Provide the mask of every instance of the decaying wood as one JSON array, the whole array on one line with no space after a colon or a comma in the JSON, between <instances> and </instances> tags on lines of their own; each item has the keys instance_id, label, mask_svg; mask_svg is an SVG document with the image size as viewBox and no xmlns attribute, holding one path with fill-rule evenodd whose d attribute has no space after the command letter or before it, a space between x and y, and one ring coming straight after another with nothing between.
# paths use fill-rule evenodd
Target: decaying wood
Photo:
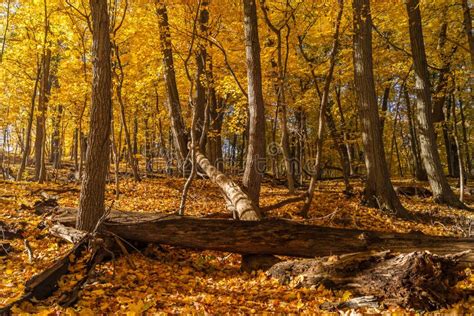
<instances>
[{"instance_id":1,"label":"decaying wood","mask_svg":"<svg viewBox=\"0 0 474 316\"><path fill-rule=\"evenodd\" d=\"M416 196L424 198L431 197L433 193L429 190L425 188L418 186L397 186L396 188L395 186L395 191L398 195L409 196Z\"/></svg>"},{"instance_id":2,"label":"decaying wood","mask_svg":"<svg viewBox=\"0 0 474 316\"><path fill-rule=\"evenodd\" d=\"M326 302L320 305L320 309L326 310L335 311L343 309L347 309L370 308L380 308L381 306L378 298L374 296L363 296L359 297L353 298L341 303Z\"/></svg>"},{"instance_id":3,"label":"decaying wood","mask_svg":"<svg viewBox=\"0 0 474 316\"><path fill-rule=\"evenodd\" d=\"M463 252L452 255L439 256L426 251L414 252L406 254L395 254L389 251L350 254L314 259L281 262L273 266L267 273L284 284L291 284L296 287L310 287L322 285L331 289L348 290L355 296L374 296L386 304L425 310L434 310L442 308L457 302L463 296L461 291L455 288L456 283L465 277L459 260L469 252Z\"/></svg>"},{"instance_id":4,"label":"decaying wood","mask_svg":"<svg viewBox=\"0 0 474 316\"><path fill-rule=\"evenodd\" d=\"M10 243L2 241L0 241L0 257L8 255L9 252L12 251L12 248Z\"/></svg>"},{"instance_id":5,"label":"decaying wood","mask_svg":"<svg viewBox=\"0 0 474 316\"><path fill-rule=\"evenodd\" d=\"M33 299L37 300L41 300L49 297L52 293L58 289L58 282L61 277L69 272L68 268L74 264L74 258L79 258L88 246L88 238L84 238L73 246L74 247L58 260L51 265L47 269L31 278L25 285L24 293L19 300L15 301L0 309L0 315L7 314L14 305L19 304L24 301Z\"/></svg>"},{"instance_id":6,"label":"decaying wood","mask_svg":"<svg viewBox=\"0 0 474 316\"><path fill-rule=\"evenodd\" d=\"M0 221L0 240L9 240L18 238L22 238L22 232L21 230L11 226L6 223L2 221Z\"/></svg>"},{"instance_id":7,"label":"decaying wood","mask_svg":"<svg viewBox=\"0 0 474 316\"><path fill-rule=\"evenodd\" d=\"M59 224L55 225L53 225L49 230L51 234L57 237L59 237L71 243L75 244L79 242L86 236L86 233L82 231L76 229L72 227L69 227Z\"/></svg>"},{"instance_id":8,"label":"decaying wood","mask_svg":"<svg viewBox=\"0 0 474 316\"><path fill-rule=\"evenodd\" d=\"M115 234L126 240L165 244L190 248L215 250L245 254L258 254L279 255L301 257L312 257L333 255L374 250L390 250L404 253L421 250L428 250L437 254L446 254L471 250L474 244L474 238L463 238L428 236L421 233L410 233L406 234L323 227L303 224L293 221L277 219L264 219L260 221L238 221L227 219L199 218L158 213L145 213L112 211L102 228ZM69 208L59 209L60 214L54 217L56 221L69 226L75 226L77 209ZM474 263L474 255L470 253L463 257L461 261L467 263Z\"/></svg>"}]
</instances>

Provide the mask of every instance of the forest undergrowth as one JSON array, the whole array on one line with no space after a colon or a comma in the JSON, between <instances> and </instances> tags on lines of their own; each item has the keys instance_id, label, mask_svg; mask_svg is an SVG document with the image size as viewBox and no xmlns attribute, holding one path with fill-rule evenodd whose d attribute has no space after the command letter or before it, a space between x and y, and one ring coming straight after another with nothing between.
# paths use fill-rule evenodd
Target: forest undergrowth
<instances>
[{"instance_id":1,"label":"forest undergrowth","mask_svg":"<svg viewBox=\"0 0 474 316\"><path fill-rule=\"evenodd\" d=\"M80 271L60 280L60 291L48 299L37 303L25 302L11 310L16 314L31 313L45 315L64 313L71 315L89 315L117 313L132 315L143 313L178 313L219 314L233 312L242 314L283 313L330 313L319 308L324 302L339 303L351 298L352 294L347 291L332 291L321 286L317 288L295 288L290 285L281 285L262 271L248 273L240 271L240 255L213 251L196 251L166 246L150 245L146 248L98 265L94 275L84 288L77 303L73 307L63 308L57 304L59 292L70 289L81 278ZM20 233L23 238L8 240L11 247L6 256L1 256L0 308L21 297L26 280L48 267L55 259L69 250L71 245L51 235L48 230L52 220L46 215L36 215L33 207L35 202L41 199L41 194L56 195L60 206L76 207L78 202L78 184L51 182L40 185L36 183L2 181L0 185L0 223ZM324 226L362 229L393 232L419 231L429 235L462 236L471 233L453 222L445 223L436 219L464 217L474 220L472 213L434 204L430 198L402 197L403 204L412 212L418 214L429 214L434 218L433 222L405 221L360 205L358 193L349 199L342 193L343 187L339 181L320 181L306 223ZM113 203L113 209L141 212L176 212L184 179L159 177L152 179L144 179L139 183L125 179L120 183L120 198ZM205 217L229 217L218 188L206 180L197 180L189 193L186 215ZM266 183L262 188L261 205L266 206L280 202L289 197L286 188ZM304 221L298 214L303 202L297 202L269 212L265 216ZM454 315L474 313L474 298L470 297L445 310L437 311ZM383 309L358 309L358 313L392 313L411 314L416 311L386 305ZM468 278L457 285L474 291L474 276L468 268ZM109 184L107 190L107 205L111 206L115 196L113 186ZM360 181L354 179L353 184L359 194L362 189ZM395 184L401 185L414 184L407 180L394 180ZM32 255L30 260L25 244L31 249ZM474 198L467 201L473 206Z\"/></svg>"}]
</instances>

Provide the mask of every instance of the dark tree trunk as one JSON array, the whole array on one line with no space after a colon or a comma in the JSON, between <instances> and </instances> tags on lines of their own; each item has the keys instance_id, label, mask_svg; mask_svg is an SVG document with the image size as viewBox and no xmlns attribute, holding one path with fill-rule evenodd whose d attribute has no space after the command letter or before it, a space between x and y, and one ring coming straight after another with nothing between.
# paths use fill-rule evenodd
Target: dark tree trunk
<instances>
[{"instance_id":1,"label":"dark tree trunk","mask_svg":"<svg viewBox=\"0 0 474 316\"><path fill-rule=\"evenodd\" d=\"M471 69L473 69L474 67L474 40L472 22L471 14L469 5L468 0L461 0L462 4L463 12L463 19L464 29L466 33L468 41L471 60Z\"/></svg>"},{"instance_id":2,"label":"dark tree trunk","mask_svg":"<svg viewBox=\"0 0 474 316\"><path fill-rule=\"evenodd\" d=\"M222 149L222 137L221 135L224 116L223 110L225 105L225 100L222 98L216 96L216 92L212 85L210 91L209 97L210 107L209 111L210 119L209 127L210 135L208 135L208 151L210 155L210 160L212 165L216 167L221 173L224 169L224 165ZM232 161L235 162L235 158L236 139L237 135L234 135L234 142L232 147L234 150L233 154Z\"/></svg>"},{"instance_id":3,"label":"dark tree trunk","mask_svg":"<svg viewBox=\"0 0 474 316\"><path fill-rule=\"evenodd\" d=\"M79 161L78 157L79 145L79 131L77 127L74 129L73 140L73 144L71 154L71 160L75 161L74 162L74 170L77 172L79 168Z\"/></svg>"},{"instance_id":4,"label":"dark tree trunk","mask_svg":"<svg viewBox=\"0 0 474 316\"><path fill-rule=\"evenodd\" d=\"M388 103L389 99L391 82L389 81L388 85L389 86L385 87L384 92L382 99L382 103L381 108L382 115L380 119L380 126L382 137L383 135L383 134L385 123L388 107Z\"/></svg>"},{"instance_id":5,"label":"dark tree trunk","mask_svg":"<svg viewBox=\"0 0 474 316\"><path fill-rule=\"evenodd\" d=\"M60 167L61 155L61 136L60 132L63 107L62 105L58 105L56 109L56 115L53 121L53 132L52 134L51 145L50 162L52 162L54 168L57 169Z\"/></svg>"},{"instance_id":6,"label":"dark tree trunk","mask_svg":"<svg viewBox=\"0 0 474 316\"><path fill-rule=\"evenodd\" d=\"M338 110L340 117L340 128L342 133L344 144L346 148L347 155L343 155L348 157L346 163L349 165L350 175L352 175L355 173L352 162L353 160L352 148L349 143L349 137L344 112L342 108L342 104L340 94L340 88L336 87L335 90L337 106L338 106Z\"/></svg>"},{"instance_id":7,"label":"dark tree trunk","mask_svg":"<svg viewBox=\"0 0 474 316\"><path fill-rule=\"evenodd\" d=\"M50 87L50 72L51 50L47 49L43 57L42 74L40 85L40 92L38 106L39 115L37 116L36 125L35 152L35 179L41 183L45 181L46 177L45 156L46 124L46 117L48 98Z\"/></svg>"},{"instance_id":8,"label":"dark tree trunk","mask_svg":"<svg viewBox=\"0 0 474 316\"><path fill-rule=\"evenodd\" d=\"M367 172L367 179L365 185L364 200L370 206L386 210L402 217L410 217L408 213L401 204L395 192L391 183L386 161L380 125L373 74L372 53L372 38L371 33L372 25L369 0L354 0L353 4L354 14L354 78L356 94L360 116L363 126L362 130L364 147L365 161Z\"/></svg>"},{"instance_id":9,"label":"dark tree trunk","mask_svg":"<svg viewBox=\"0 0 474 316\"><path fill-rule=\"evenodd\" d=\"M454 194L443 171L437 145L433 126L432 115L432 104L431 93L428 69L423 37L421 19L421 14L418 0L406 0L406 4L408 15L410 39L416 80L415 88L417 97L417 116L419 131L418 135L420 142L422 160L432 189L435 201L439 203L445 203L451 206L460 207L465 207Z\"/></svg>"},{"instance_id":10,"label":"dark tree trunk","mask_svg":"<svg viewBox=\"0 0 474 316\"><path fill-rule=\"evenodd\" d=\"M449 176L458 178L460 174L459 173L459 165L458 160L459 158L457 152L458 151L455 140L453 134L454 127L451 121L451 116L453 105L450 98L448 98L446 104L446 112L447 114L443 122L443 139L444 137L446 155L448 166L448 174Z\"/></svg>"},{"instance_id":11,"label":"dark tree trunk","mask_svg":"<svg viewBox=\"0 0 474 316\"><path fill-rule=\"evenodd\" d=\"M330 107L326 110L326 118L329 131L338 152L342 169L344 183L345 185L345 192L349 194L353 190L349 180L350 178L350 166L348 152L344 143L341 133L337 129Z\"/></svg>"},{"instance_id":12,"label":"dark tree trunk","mask_svg":"<svg viewBox=\"0 0 474 316\"><path fill-rule=\"evenodd\" d=\"M265 146L265 113L262 88L261 66L260 59L260 50L256 6L255 0L243 0L246 55L247 66L248 86L249 127L248 132L248 142L246 163L243 178L243 186L252 201L257 208L259 204L260 188L266 163L265 158L266 153Z\"/></svg>"},{"instance_id":13,"label":"dark tree trunk","mask_svg":"<svg viewBox=\"0 0 474 316\"><path fill-rule=\"evenodd\" d=\"M112 110L111 97L111 47L109 29L109 18L107 4L107 0L90 0L93 40L92 54L93 68L91 113L90 120L90 128L86 161L80 196L79 211L77 215L77 228L89 232L93 232L99 220L103 215L105 211L105 188L107 172L108 172L110 151L110 134Z\"/></svg>"},{"instance_id":14,"label":"dark tree trunk","mask_svg":"<svg viewBox=\"0 0 474 316\"><path fill-rule=\"evenodd\" d=\"M21 181L27 164L29 155L31 150L31 134L35 108L35 102L38 88L38 84L40 80L41 73L42 67L42 60L37 67L36 77L32 94L31 99L31 104L27 127L26 132L25 142L21 163L17 175L16 180Z\"/></svg>"},{"instance_id":15,"label":"dark tree trunk","mask_svg":"<svg viewBox=\"0 0 474 316\"><path fill-rule=\"evenodd\" d=\"M175 147L182 161L186 159L188 152L187 144L188 142L188 138L185 126L181 112L181 108L177 86L173 58L170 30L166 5L160 0L156 0L157 6L157 13L159 20L159 29L162 53L163 55L164 75L166 83L168 98L167 106L171 124L171 129Z\"/></svg>"},{"instance_id":16,"label":"dark tree trunk","mask_svg":"<svg viewBox=\"0 0 474 316\"><path fill-rule=\"evenodd\" d=\"M133 153L134 155L138 154L138 115L137 111L135 111L133 125Z\"/></svg>"},{"instance_id":17,"label":"dark tree trunk","mask_svg":"<svg viewBox=\"0 0 474 316\"><path fill-rule=\"evenodd\" d=\"M420 153L417 134L416 123L414 116L412 107L407 87L404 84L403 90L407 111L408 120L410 136L410 143L413 159L415 178L419 181L427 181L428 179L426 172L424 169Z\"/></svg>"},{"instance_id":18,"label":"dark tree trunk","mask_svg":"<svg viewBox=\"0 0 474 316\"><path fill-rule=\"evenodd\" d=\"M113 40L113 47L115 54L117 67L114 67L114 72L117 77L117 84L116 89L117 99L120 106L120 115L121 121L125 135L125 138L127 146L127 159L132 170L135 181L141 181L139 174L138 167L138 162L134 154L134 150L127 122L125 110L125 105L122 96L122 92L124 77L124 73L121 61L119 48Z\"/></svg>"},{"instance_id":19,"label":"dark tree trunk","mask_svg":"<svg viewBox=\"0 0 474 316\"><path fill-rule=\"evenodd\" d=\"M312 201L317 180L320 176L322 171L321 164L322 159L325 130L325 122L328 116L329 111L331 111L329 107L329 94L338 52L339 46L339 31L344 7L343 0L339 0L338 16L337 15L330 58L329 68L327 72L319 110L318 128L317 132L316 149L315 169L313 172L304 205L301 214L305 217L307 216Z\"/></svg>"},{"instance_id":20,"label":"dark tree trunk","mask_svg":"<svg viewBox=\"0 0 474 316\"><path fill-rule=\"evenodd\" d=\"M204 40L199 37L197 41L198 42L198 46L195 58L197 67L194 81L195 81L196 96L194 103L196 119L196 139L198 143L207 127L205 126L206 106L207 99L205 83L209 84L206 77L207 52ZM209 14L207 9L207 5L202 4L199 16L200 30L200 36L206 37L207 32L207 25ZM204 138L204 143L200 147L200 151L205 152L205 142L206 138Z\"/></svg>"},{"instance_id":21,"label":"dark tree trunk","mask_svg":"<svg viewBox=\"0 0 474 316\"><path fill-rule=\"evenodd\" d=\"M474 171L473 168L471 159L471 155L469 146L467 129L466 124L466 118L464 112L464 105L461 99L459 100L460 106L460 114L462 130L462 135L463 145L466 157L466 161L467 173L468 173L470 177Z\"/></svg>"},{"instance_id":22,"label":"dark tree trunk","mask_svg":"<svg viewBox=\"0 0 474 316\"><path fill-rule=\"evenodd\" d=\"M272 60L275 70L275 75L277 82L275 85L275 89L277 98L277 110L280 114L281 144L282 153L284 160L286 173L287 185L290 194L293 194L295 189L294 178L294 170L292 162L292 156L290 152L290 145L287 114L287 106L285 92L286 68L286 63L283 59L282 31L286 26L287 32L287 39L289 36L290 29L287 21L276 27L271 21L268 15L268 8L264 0L260 0L260 4L266 24L277 37L276 51L277 55L277 61ZM287 45L286 50L287 57L289 48Z\"/></svg>"}]
</instances>

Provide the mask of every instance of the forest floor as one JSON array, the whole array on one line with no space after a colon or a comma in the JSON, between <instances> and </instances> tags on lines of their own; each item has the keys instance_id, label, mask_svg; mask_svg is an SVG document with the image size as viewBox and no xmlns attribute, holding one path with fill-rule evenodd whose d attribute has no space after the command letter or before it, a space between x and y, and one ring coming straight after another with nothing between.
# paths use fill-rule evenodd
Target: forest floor
<instances>
[{"instance_id":1,"label":"forest floor","mask_svg":"<svg viewBox=\"0 0 474 316\"><path fill-rule=\"evenodd\" d=\"M240 271L240 255L211 251L195 251L171 247L150 246L143 250L99 265L94 276L85 287L76 306L65 309L54 303L58 294L38 303L25 302L13 308L13 313L35 313L49 315L65 312L69 315L91 315L117 313L135 315L143 312L152 313L245 314L258 313L327 313L318 307L325 302L339 303L350 298L352 293L327 290L322 286L314 289L294 288L279 283L262 272L245 273ZM48 233L48 217L36 215L29 207L40 199L40 192L49 189L69 189L62 193L49 193L57 196L60 206L77 206L79 184L59 182L51 182L40 185L36 183L2 181L0 185L0 222L20 230L23 238L8 241L13 249L5 256L0 256L0 307L19 298L23 292L25 282L34 275L40 272L72 246ZM457 225L448 225L435 220L431 223L410 222L394 218L378 211L361 206L359 194L347 199L341 192L343 188L340 181L322 181L318 186L310 213L310 219L304 222L326 226L397 232L420 231L429 235L463 236L470 234ZM121 197L113 205L114 209L142 212L175 212L178 208L184 179L159 177L152 179L144 179L139 184L126 178L120 182ZM207 180L196 180L190 192L185 214L197 216L226 216L224 202L217 187ZM474 220L474 214L434 204L430 198L402 198L402 202L411 212L450 216L465 216ZM289 197L286 188L265 183L262 191L261 204L267 206L281 201ZM297 214L301 206L300 201L269 212L266 216L302 220ZM457 314L474 314L474 298L470 297L449 308L437 312ZM415 312L392 306L381 310L357 310L362 313L384 313L411 314ZM467 268L468 278L457 285L474 290L474 274ZM107 206L114 200L113 184L109 184L107 191ZM30 262L23 240L28 240L34 259ZM64 290L72 287L74 279L60 283L60 289ZM361 181L353 181L356 191L361 191ZM399 180L396 184L411 185L411 181ZM474 199L470 197L470 206L474 208Z\"/></svg>"}]
</instances>

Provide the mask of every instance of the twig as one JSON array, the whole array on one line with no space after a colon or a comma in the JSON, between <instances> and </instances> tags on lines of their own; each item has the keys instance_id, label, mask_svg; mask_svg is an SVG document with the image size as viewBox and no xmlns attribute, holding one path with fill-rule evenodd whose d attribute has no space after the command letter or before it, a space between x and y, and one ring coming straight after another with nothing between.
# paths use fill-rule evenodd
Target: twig
<instances>
[{"instance_id":1,"label":"twig","mask_svg":"<svg viewBox=\"0 0 474 316\"><path fill-rule=\"evenodd\" d=\"M115 234L114 239L115 241L118 245L121 250L125 256L125 258L130 266L131 268L136 269L136 265L133 262L129 257L129 253L126 248L117 236Z\"/></svg>"},{"instance_id":2,"label":"twig","mask_svg":"<svg viewBox=\"0 0 474 316\"><path fill-rule=\"evenodd\" d=\"M28 256L29 259L29 263L33 263L34 259L34 255L29 243L27 239L24 239L24 245L26 249Z\"/></svg>"}]
</instances>

